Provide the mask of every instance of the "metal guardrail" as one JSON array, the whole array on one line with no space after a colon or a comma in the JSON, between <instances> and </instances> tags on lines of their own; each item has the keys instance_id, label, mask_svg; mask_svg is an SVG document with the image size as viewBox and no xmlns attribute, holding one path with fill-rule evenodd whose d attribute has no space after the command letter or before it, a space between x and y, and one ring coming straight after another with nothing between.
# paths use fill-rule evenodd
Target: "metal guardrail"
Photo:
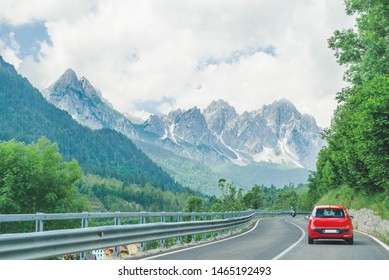
<instances>
[{"instance_id":1,"label":"metal guardrail","mask_svg":"<svg viewBox=\"0 0 389 280\"><path fill-rule=\"evenodd\" d=\"M243 226L248 223L258 215L278 215L289 214L289 211L243 211L241 212L213 212L209 213L189 212L114 212L92 213L87 212L79 213L47 214L43 213L14 215L10 214L0 215L0 223L7 222L36 221L36 232L24 233L0 234L0 259L42 259L67 254L87 251L96 249L116 246L116 252L118 252L117 246L125 244L141 243L144 250L144 242L155 240L160 240L161 247L165 247L165 239L178 237L177 243L181 245L183 236L192 235L192 242L197 234L203 234L203 239L207 238L205 234L211 232L213 237L215 232ZM74 219L81 219L81 228L58 230L44 231L44 221L53 220L71 220ZM102 219L112 219L115 225L88 227L88 219ZM138 217L140 224L133 224L121 225L121 218ZM160 222L146 223L146 217L160 217ZM176 222L166 222L166 217L175 217ZM183 217L190 217L190 221L183 221ZM85 253L81 253L81 259L85 258ZM306 212L298 212L301 214Z\"/></svg>"},{"instance_id":2,"label":"metal guardrail","mask_svg":"<svg viewBox=\"0 0 389 280\"><path fill-rule=\"evenodd\" d=\"M255 217L255 211L246 211L244 212L214 212L210 213L186 212L118 212L90 213L86 212L80 213L47 214L43 213L12 215L0 215L0 222L36 221L36 232L24 233L0 234L0 259L39 259L62 255L127 244L141 243L144 249L144 242L155 240L161 240L161 247L165 247L165 239L174 237L178 237L177 244L182 243L182 236L191 235L193 240L195 234L219 231L243 225ZM50 220L81 220L81 229L71 229L44 231L44 222ZM88 219L103 219L113 219L114 225L93 227L88 227ZM140 224L121 225L121 219L128 217L138 217ZM160 217L160 222L146 223L147 217ZM173 219L177 222L166 222L168 216ZM182 221L188 216L191 221ZM85 253L81 253L81 258L85 257Z\"/></svg>"}]
</instances>

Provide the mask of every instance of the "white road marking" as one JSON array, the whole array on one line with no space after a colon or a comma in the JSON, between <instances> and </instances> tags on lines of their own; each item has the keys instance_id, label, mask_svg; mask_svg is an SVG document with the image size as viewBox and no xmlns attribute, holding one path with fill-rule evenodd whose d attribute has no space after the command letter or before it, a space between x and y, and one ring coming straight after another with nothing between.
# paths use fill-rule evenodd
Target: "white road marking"
<instances>
[{"instance_id":1,"label":"white road marking","mask_svg":"<svg viewBox=\"0 0 389 280\"><path fill-rule=\"evenodd\" d=\"M198 248L215 244L221 242L227 241L235 238L240 237L251 232L251 231L255 230L258 225L258 224L260 221L260 219L259 218L254 227L247 231L241 234L231 237L208 243L200 245L187 248L183 249L178 249L180 250L165 253L152 256L144 258L141 258L141 260L148 260L156 258L173 254L185 251Z\"/></svg>"},{"instance_id":2,"label":"white road marking","mask_svg":"<svg viewBox=\"0 0 389 280\"><path fill-rule=\"evenodd\" d=\"M260 219L256 222L255 226L246 232L243 233L235 236L204 244L187 248L161 254L148 257L144 258L140 258L143 260L148 260L156 258L181 252L210 245L221 242L230 240L244 235L247 234L256 229L257 226L260 221ZM271 259L273 260L277 260L279 259L291 250L299 243L303 240L305 236L305 232L301 227L294 223L287 220L284 220L287 222L292 224L297 227L301 230L302 234L298 241L297 241L282 252L273 258ZM354 231L367 236L373 239L388 251L389 251L389 246L384 243L375 237L363 232L356 230L354 230Z\"/></svg>"},{"instance_id":3,"label":"white road marking","mask_svg":"<svg viewBox=\"0 0 389 280\"><path fill-rule=\"evenodd\" d=\"M296 245L302 241L305 236L305 232L301 227L294 223L287 220L284 220L287 222L292 224L300 229L302 233L302 235L298 241L293 244L285 250L273 258L272 260L277 260L283 256L296 246Z\"/></svg>"},{"instance_id":4,"label":"white road marking","mask_svg":"<svg viewBox=\"0 0 389 280\"><path fill-rule=\"evenodd\" d=\"M383 242L377 238L369 234L358 230L354 230L354 231L367 236L373 239L374 240L384 248L388 251L389 251L389 246L387 245Z\"/></svg>"}]
</instances>

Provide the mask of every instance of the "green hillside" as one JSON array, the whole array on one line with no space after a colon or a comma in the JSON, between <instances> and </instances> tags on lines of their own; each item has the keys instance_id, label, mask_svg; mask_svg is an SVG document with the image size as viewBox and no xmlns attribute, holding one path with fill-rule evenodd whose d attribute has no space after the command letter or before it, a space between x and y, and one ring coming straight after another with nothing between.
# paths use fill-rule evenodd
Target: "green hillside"
<instances>
[{"instance_id":1,"label":"green hillside","mask_svg":"<svg viewBox=\"0 0 389 280\"><path fill-rule=\"evenodd\" d=\"M292 183L298 184L302 183L306 183L306 181L302 181L302 178L308 178L309 172L307 169L288 166L264 162L260 162L256 163L252 163L246 166L239 166L231 164L227 164L214 168L216 172L224 174L238 185L247 190L250 187L255 183L269 186L273 185L281 188Z\"/></svg>"},{"instance_id":2,"label":"green hillside","mask_svg":"<svg viewBox=\"0 0 389 280\"><path fill-rule=\"evenodd\" d=\"M19 75L11 65L6 63L0 56L0 141L6 141L12 139L26 143L36 142L39 138L43 136L58 144L60 152L65 160L76 159L82 168L84 173L89 173L99 175L103 177L111 177L116 178L126 183L131 183L143 186L149 184L162 190L170 190L176 192L187 192L188 189L177 183L164 171L135 146L132 141L120 133L107 129L98 130L94 131L77 123L65 112L48 103L34 87L24 78Z\"/></svg>"}]
</instances>

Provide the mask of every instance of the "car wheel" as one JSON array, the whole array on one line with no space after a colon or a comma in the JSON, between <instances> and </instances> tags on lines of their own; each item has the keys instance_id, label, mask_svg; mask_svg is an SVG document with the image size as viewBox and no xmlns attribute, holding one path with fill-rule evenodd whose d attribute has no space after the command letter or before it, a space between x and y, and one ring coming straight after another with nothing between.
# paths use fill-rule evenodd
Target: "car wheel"
<instances>
[{"instance_id":1,"label":"car wheel","mask_svg":"<svg viewBox=\"0 0 389 280\"><path fill-rule=\"evenodd\" d=\"M351 238L346 240L347 244L352 245L354 243L353 236Z\"/></svg>"},{"instance_id":2,"label":"car wheel","mask_svg":"<svg viewBox=\"0 0 389 280\"><path fill-rule=\"evenodd\" d=\"M313 243L314 239L309 236L308 237L308 244L313 244L314 242Z\"/></svg>"}]
</instances>

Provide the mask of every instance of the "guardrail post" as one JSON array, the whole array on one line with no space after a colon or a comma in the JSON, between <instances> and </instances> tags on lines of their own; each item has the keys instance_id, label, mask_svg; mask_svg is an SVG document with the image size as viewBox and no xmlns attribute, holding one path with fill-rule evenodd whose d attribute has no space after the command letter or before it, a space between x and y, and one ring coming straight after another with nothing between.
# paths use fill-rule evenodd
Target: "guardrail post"
<instances>
[{"instance_id":1,"label":"guardrail post","mask_svg":"<svg viewBox=\"0 0 389 280\"><path fill-rule=\"evenodd\" d=\"M191 216L191 220L193 223L196 219L195 214L192 213ZM192 234L191 239L191 243L195 243L195 236L196 235Z\"/></svg>"},{"instance_id":2,"label":"guardrail post","mask_svg":"<svg viewBox=\"0 0 389 280\"><path fill-rule=\"evenodd\" d=\"M237 231L239 231L243 229L247 224L248 223L243 223L245 224L242 224L236 227ZM246 212L244 213L242 213L238 216L241 217L248 215L250 214Z\"/></svg>"},{"instance_id":3,"label":"guardrail post","mask_svg":"<svg viewBox=\"0 0 389 280\"><path fill-rule=\"evenodd\" d=\"M227 219L228 218L228 214L224 213L223 215L223 219ZM229 234L228 233L228 229L225 229L224 232L225 235Z\"/></svg>"},{"instance_id":4,"label":"guardrail post","mask_svg":"<svg viewBox=\"0 0 389 280\"><path fill-rule=\"evenodd\" d=\"M115 214L116 214L114 220L114 224L116 225L120 225L121 223L120 215L120 211L116 211Z\"/></svg>"},{"instance_id":5,"label":"guardrail post","mask_svg":"<svg viewBox=\"0 0 389 280\"><path fill-rule=\"evenodd\" d=\"M202 238L203 241L207 239L206 238L207 233L203 233ZM203 221L206 221L207 220L207 216L205 212L203 215Z\"/></svg>"},{"instance_id":6,"label":"guardrail post","mask_svg":"<svg viewBox=\"0 0 389 280\"><path fill-rule=\"evenodd\" d=\"M83 228L87 228L88 226L88 219L87 217L83 217L81 223L81 227ZM85 214L89 213L86 211L81 212L84 214Z\"/></svg>"},{"instance_id":7,"label":"guardrail post","mask_svg":"<svg viewBox=\"0 0 389 280\"><path fill-rule=\"evenodd\" d=\"M141 212L143 213L140 218L140 222L141 224L145 224L146 222L146 214L145 212ZM141 242L140 251L143 252L145 251L145 242Z\"/></svg>"},{"instance_id":8,"label":"guardrail post","mask_svg":"<svg viewBox=\"0 0 389 280\"><path fill-rule=\"evenodd\" d=\"M181 236L179 236L176 243L178 245L182 245L183 243L183 237ZM177 217L178 221L176 222L182 222L182 217L183 215L181 211L179 214L178 212L178 219Z\"/></svg>"},{"instance_id":9,"label":"guardrail post","mask_svg":"<svg viewBox=\"0 0 389 280\"><path fill-rule=\"evenodd\" d=\"M218 218L221 219L223 219L224 218L223 213L218 212L220 213L218 213ZM221 237L222 236L222 232L220 229L218 232L218 237Z\"/></svg>"},{"instance_id":10,"label":"guardrail post","mask_svg":"<svg viewBox=\"0 0 389 280\"><path fill-rule=\"evenodd\" d=\"M86 217L82 217L81 224L81 228L87 228L88 226L88 218ZM80 260L86 260L86 252L80 252ZM86 211L81 212L84 214L85 214L89 213Z\"/></svg>"},{"instance_id":11,"label":"guardrail post","mask_svg":"<svg viewBox=\"0 0 389 280\"><path fill-rule=\"evenodd\" d=\"M165 212L161 212L161 223L165 223L166 222L166 218L165 214L166 216ZM166 241L165 239L161 239L160 242L160 248L166 248Z\"/></svg>"},{"instance_id":12,"label":"guardrail post","mask_svg":"<svg viewBox=\"0 0 389 280\"><path fill-rule=\"evenodd\" d=\"M115 211L114 224L116 226L121 224L121 220L119 215L120 211ZM114 249L113 255L116 257L118 257L120 253L120 249L119 246L115 246Z\"/></svg>"},{"instance_id":13,"label":"guardrail post","mask_svg":"<svg viewBox=\"0 0 389 280\"><path fill-rule=\"evenodd\" d=\"M44 224L43 220L41 220L37 219L36 222L36 230L34 231L38 232L42 232L44 229ZM44 214L43 212L36 212L37 215Z\"/></svg>"},{"instance_id":14,"label":"guardrail post","mask_svg":"<svg viewBox=\"0 0 389 280\"><path fill-rule=\"evenodd\" d=\"M215 233L213 230L211 233L211 238L213 239L215 237ZM211 220L213 220L215 219L215 214L211 214L211 218L210 216Z\"/></svg>"},{"instance_id":15,"label":"guardrail post","mask_svg":"<svg viewBox=\"0 0 389 280\"><path fill-rule=\"evenodd\" d=\"M241 216L239 213L235 212L231 214L231 218L236 218ZM232 234L238 231L238 227L240 226L236 226L236 227L231 228L230 233Z\"/></svg>"}]
</instances>

